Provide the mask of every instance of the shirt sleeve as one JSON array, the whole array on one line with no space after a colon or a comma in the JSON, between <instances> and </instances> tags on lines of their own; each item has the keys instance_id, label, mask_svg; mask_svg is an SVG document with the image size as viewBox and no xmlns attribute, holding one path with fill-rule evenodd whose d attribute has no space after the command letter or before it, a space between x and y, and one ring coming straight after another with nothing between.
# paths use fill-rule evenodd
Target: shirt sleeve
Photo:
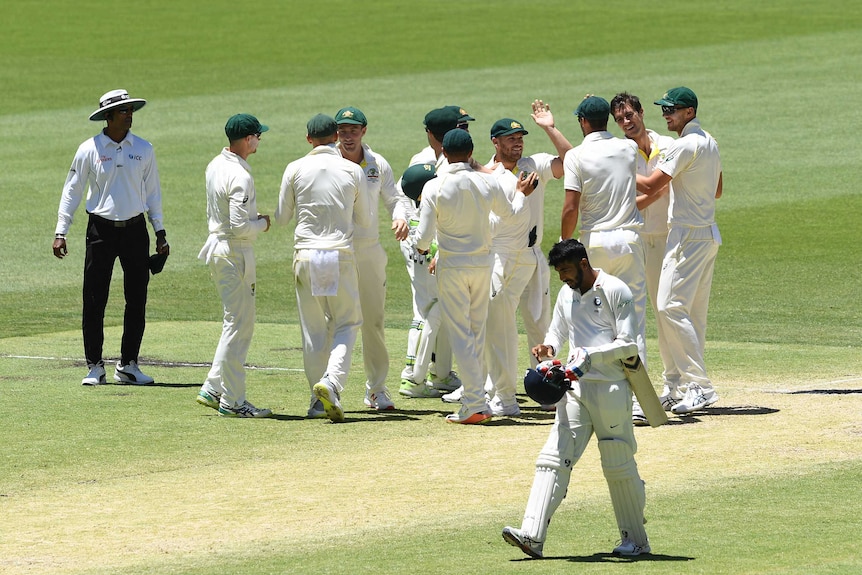
<instances>
[{"instance_id":1,"label":"shirt sleeve","mask_svg":"<svg viewBox=\"0 0 862 575\"><path fill-rule=\"evenodd\" d=\"M581 181L578 164L577 152L578 148L573 149L568 151L564 159L564 189L568 190L581 191L583 182Z\"/></svg>"},{"instance_id":2,"label":"shirt sleeve","mask_svg":"<svg viewBox=\"0 0 862 575\"><path fill-rule=\"evenodd\" d=\"M571 290L566 285L559 290L554 308L551 322L544 340L544 344L553 347L556 357L562 357L561 349L564 344L568 343L569 339L569 317L571 305L571 298L567 296L566 290Z\"/></svg>"},{"instance_id":3,"label":"shirt sleeve","mask_svg":"<svg viewBox=\"0 0 862 575\"><path fill-rule=\"evenodd\" d=\"M164 230L162 208L160 178L153 148L149 144L148 149L147 160L143 168L143 180L142 184L146 192L146 204L148 217L155 232Z\"/></svg>"},{"instance_id":4,"label":"shirt sleeve","mask_svg":"<svg viewBox=\"0 0 862 575\"><path fill-rule=\"evenodd\" d=\"M55 234L67 234L73 221L74 214L81 202L87 185L91 168L90 147L85 143L79 147L74 157L62 190L58 213L58 219Z\"/></svg>"},{"instance_id":5,"label":"shirt sleeve","mask_svg":"<svg viewBox=\"0 0 862 575\"><path fill-rule=\"evenodd\" d=\"M294 186L295 167L290 163L283 174L278 201L274 216L275 221L281 225L285 225L290 221L294 214L296 202Z\"/></svg>"},{"instance_id":6,"label":"shirt sleeve","mask_svg":"<svg viewBox=\"0 0 862 575\"><path fill-rule=\"evenodd\" d=\"M439 191L439 182L435 179L425 184L422 193L422 199L419 208L419 223L417 227L417 233L418 237L416 247L423 252L429 249L436 236L437 216L437 198Z\"/></svg>"},{"instance_id":7,"label":"shirt sleeve","mask_svg":"<svg viewBox=\"0 0 862 575\"><path fill-rule=\"evenodd\" d=\"M249 199L251 190L253 190L253 181L250 175L246 177L237 177L232 179L228 192L229 208L229 223L233 237L240 239L254 239L266 226L265 220L257 220L257 213L251 214L249 208L252 203Z\"/></svg>"},{"instance_id":8,"label":"shirt sleeve","mask_svg":"<svg viewBox=\"0 0 862 575\"><path fill-rule=\"evenodd\" d=\"M404 195L396 185L393 172L391 167L385 159L379 156L379 162L381 178L381 196L392 220L400 219L405 220L409 220L409 215L412 210L412 201Z\"/></svg>"}]
</instances>

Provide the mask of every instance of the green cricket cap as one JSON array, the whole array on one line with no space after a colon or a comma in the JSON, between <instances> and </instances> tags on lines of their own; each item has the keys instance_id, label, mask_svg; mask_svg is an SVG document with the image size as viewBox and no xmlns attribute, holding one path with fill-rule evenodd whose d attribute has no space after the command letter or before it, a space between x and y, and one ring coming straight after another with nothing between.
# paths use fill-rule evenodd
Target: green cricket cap
<instances>
[{"instance_id":1,"label":"green cricket cap","mask_svg":"<svg viewBox=\"0 0 862 575\"><path fill-rule=\"evenodd\" d=\"M510 118L503 118L494 123L490 131L491 138L495 138L521 132L525 135L529 133L520 122Z\"/></svg>"},{"instance_id":2,"label":"green cricket cap","mask_svg":"<svg viewBox=\"0 0 862 575\"><path fill-rule=\"evenodd\" d=\"M461 123L475 120L475 118L468 114L464 109L459 106L455 105L450 105L443 108L454 110L458 115L459 123Z\"/></svg>"},{"instance_id":3,"label":"green cricket cap","mask_svg":"<svg viewBox=\"0 0 862 575\"><path fill-rule=\"evenodd\" d=\"M362 111L354 107L345 107L338 111L335 117L336 124L353 124L363 126L367 126L367 121L366 117Z\"/></svg>"},{"instance_id":4,"label":"green cricket cap","mask_svg":"<svg viewBox=\"0 0 862 575\"><path fill-rule=\"evenodd\" d=\"M434 165L430 164L416 164L407 168L402 175L401 182L402 190L406 196L412 199L418 207L420 197L425 184L436 176L436 170Z\"/></svg>"},{"instance_id":5,"label":"green cricket cap","mask_svg":"<svg viewBox=\"0 0 862 575\"><path fill-rule=\"evenodd\" d=\"M698 105L698 100L694 92L690 89L683 86L669 89L659 100L653 102L657 105L661 106L692 107L697 109Z\"/></svg>"},{"instance_id":6,"label":"green cricket cap","mask_svg":"<svg viewBox=\"0 0 862 575\"><path fill-rule=\"evenodd\" d=\"M268 126L261 124L256 117L250 114L241 113L230 117L225 126L225 132L229 141L233 141L241 139L249 135L260 133L268 131Z\"/></svg>"},{"instance_id":7,"label":"green cricket cap","mask_svg":"<svg viewBox=\"0 0 862 575\"><path fill-rule=\"evenodd\" d=\"M576 116L585 118L589 120L607 120L610 114L610 106L607 100L600 97L592 95L587 95L582 101L574 112Z\"/></svg>"},{"instance_id":8,"label":"green cricket cap","mask_svg":"<svg viewBox=\"0 0 862 575\"><path fill-rule=\"evenodd\" d=\"M337 132L337 122L331 117L324 114L317 114L308 121L307 126L307 135L313 138L322 138L333 135Z\"/></svg>"},{"instance_id":9,"label":"green cricket cap","mask_svg":"<svg viewBox=\"0 0 862 575\"><path fill-rule=\"evenodd\" d=\"M459 115L454 109L445 107L432 110L426 114L424 121L425 127L434 134L445 134L450 130L455 129L459 123Z\"/></svg>"},{"instance_id":10,"label":"green cricket cap","mask_svg":"<svg viewBox=\"0 0 862 575\"><path fill-rule=\"evenodd\" d=\"M445 135L442 141L442 146L445 151L451 153L460 153L471 152L473 149L473 143L472 138L468 131L456 128L448 131Z\"/></svg>"}]
</instances>

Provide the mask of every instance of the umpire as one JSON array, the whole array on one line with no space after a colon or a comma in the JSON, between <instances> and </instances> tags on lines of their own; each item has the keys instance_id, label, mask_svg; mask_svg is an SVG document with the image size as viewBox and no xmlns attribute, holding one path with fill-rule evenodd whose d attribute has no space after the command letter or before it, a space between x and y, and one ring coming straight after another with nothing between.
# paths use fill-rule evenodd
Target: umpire
<instances>
[{"instance_id":1,"label":"umpire","mask_svg":"<svg viewBox=\"0 0 862 575\"><path fill-rule=\"evenodd\" d=\"M130 133L134 112L145 106L146 100L130 97L126 90L118 89L106 93L100 99L98 109L90 115L90 121L107 121L102 132L80 144L72 162L61 196L53 249L54 255L62 260L67 254L66 236L73 220L73 215L86 194L85 207L88 216L83 285L83 310L82 329L88 374L82 381L83 385L106 384L106 374L102 357L104 334L104 317L115 260L119 257L124 273L125 315L120 357L113 378L119 383L150 384L155 381L138 368L138 356L145 327L145 311L150 270L149 255L150 240L144 214L146 213L156 235L156 251L163 259L170 253L162 220L161 189L152 144Z\"/></svg>"}]
</instances>

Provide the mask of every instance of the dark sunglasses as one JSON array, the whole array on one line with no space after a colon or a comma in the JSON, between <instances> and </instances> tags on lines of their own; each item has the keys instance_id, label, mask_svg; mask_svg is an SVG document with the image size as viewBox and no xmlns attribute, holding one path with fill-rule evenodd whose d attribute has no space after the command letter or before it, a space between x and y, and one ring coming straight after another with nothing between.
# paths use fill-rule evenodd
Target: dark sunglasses
<instances>
[{"instance_id":1,"label":"dark sunglasses","mask_svg":"<svg viewBox=\"0 0 862 575\"><path fill-rule=\"evenodd\" d=\"M679 110L685 109L688 107L682 106L678 107L674 106L661 106L662 114L663 115L671 115L675 113L675 112Z\"/></svg>"}]
</instances>

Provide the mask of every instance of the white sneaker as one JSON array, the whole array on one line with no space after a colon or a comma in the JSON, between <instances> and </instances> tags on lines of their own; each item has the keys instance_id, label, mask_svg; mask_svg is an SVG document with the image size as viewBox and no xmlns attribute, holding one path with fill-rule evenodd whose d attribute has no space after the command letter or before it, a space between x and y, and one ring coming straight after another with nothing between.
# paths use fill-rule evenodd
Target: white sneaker
<instances>
[{"instance_id":1,"label":"white sneaker","mask_svg":"<svg viewBox=\"0 0 862 575\"><path fill-rule=\"evenodd\" d=\"M86 377L82 379L82 385L88 385L93 386L106 384L106 371L103 362L101 361L97 364L88 364L89 371Z\"/></svg>"},{"instance_id":2,"label":"white sneaker","mask_svg":"<svg viewBox=\"0 0 862 575\"><path fill-rule=\"evenodd\" d=\"M450 371L449 374L439 379L436 375L430 374L431 387L438 390L446 392L453 392L462 386L462 382L458 376L454 371Z\"/></svg>"},{"instance_id":3,"label":"white sneaker","mask_svg":"<svg viewBox=\"0 0 862 575\"><path fill-rule=\"evenodd\" d=\"M141 371L138 366L136 361L133 360L124 366L117 362L114 377L115 381L119 383L124 383L136 385L146 385L154 383L154 379Z\"/></svg>"},{"instance_id":4,"label":"white sneaker","mask_svg":"<svg viewBox=\"0 0 862 575\"><path fill-rule=\"evenodd\" d=\"M321 402L327 417L331 421L335 423L344 421L344 413L340 401L340 396L334 383L329 380L328 376L324 376L319 382L313 386L313 391L315 395Z\"/></svg>"},{"instance_id":5,"label":"white sneaker","mask_svg":"<svg viewBox=\"0 0 862 575\"><path fill-rule=\"evenodd\" d=\"M683 398L677 387L671 388L668 384L664 384L662 394L659 398L659 401L665 411L671 412L673 407Z\"/></svg>"},{"instance_id":6,"label":"white sneaker","mask_svg":"<svg viewBox=\"0 0 862 575\"><path fill-rule=\"evenodd\" d=\"M250 402L246 401L242 404L237 406L229 407L224 404L220 404L218 408L218 412L220 416L228 417L249 418L265 418L271 416L272 412L270 409L258 408L253 405Z\"/></svg>"},{"instance_id":7,"label":"white sneaker","mask_svg":"<svg viewBox=\"0 0 862 575\"><path fill-rule=\"evenodd\" d=\"M643 545L640 545L628 538L624 538L619 545L616 546L613 550L613 554L625 556L634 556L651 553L651 548L648 541Z\"/></svg>"},{"instance_id":8,"label":"white sneaker","mask_svg":"<svg viewBox=\"0 0 862 575\"><path fill-rule=\"evenodd\" d=\"M389 395L388 391L386 388L374 393L370 393L366 391L364 402L367 407L380 411L389 410L395 410L395 405Z\"/></svg>"},{"instance_id":9,"label":"white sneaker","mask_svg":"<svg viewBox=\"0 0 862 575\"><path fill-rule=\"evenodd\" d=\"M634 426L649 426L649 423L642 409L637 402L633 403L632 416L632 422Z\"/></svg>"},{"instance_id":10,"label":"white sneaker","mask_svg":"<svg viewBox=\"0 0 862 575\"><path fill-rule=\"evenodd\" d=\"M508 526L503 529L502 534L503 539L511 545L519 548L528 555L534 558L543 559L543 542L535 541L518 529Z\"/></svg>"},{"instance_id":11,"label":"white sneaker","mask_svg":"<svg viewBox=\"0 0 862 575\"><path fill-rule=\"evenodd\" d=\"M326 418L327 416L322 403L316 396L312 396L311 399L309 408L308 408L306 417L314 419L321 418Z\"/></svg>"},{"instance_id":12,"label":"white sneaker","mask_svg":"<svg viewBox=\"0 0 862 575\"><path fill-rule=\"evenodd\" d=\"M460 386L451 392L443 395L442 400L447 403L460 403L462 398L463 390L463 386Z\"/></svg>"},{"instance_id":13,"label":"white sneaker","mask_svg":"<svg viewBox=\"0 0 862 575\"><path fill-rule=\"evenodd\" d=\"M504 416L518 416L522 413L517 402L509 405L505 404L499 397L496 397L488 404L492 414L499 417Z\"/></svg>"},{"instance_id":14,"label":"white sneaker","mask_svg":"<svg viewBox=\"0 0 862 575\"><path fill-rule=\"evenodd\" d=\"M705 392L701 386L697 384L690 384L686 392L681 401L675 404L670 410L675 414L687 414L704 408L717 402L719 398L717 393L713 390Z\"/></svg>"}]
</instances>

